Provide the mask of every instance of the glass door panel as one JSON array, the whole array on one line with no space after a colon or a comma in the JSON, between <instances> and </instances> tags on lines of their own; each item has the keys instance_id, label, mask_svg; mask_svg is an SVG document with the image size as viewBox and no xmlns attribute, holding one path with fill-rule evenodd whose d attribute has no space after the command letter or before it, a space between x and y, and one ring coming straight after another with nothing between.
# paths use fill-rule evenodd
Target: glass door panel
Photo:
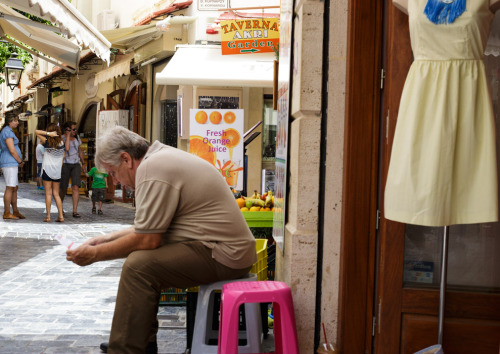
<instances>
[{"instance_id":1,"label":"glass door panel","mask_svg":"<svg viewBox=\"0 0 500 354\"><path fill-rule=\"evenodd\" d=\"M500 237L499 223L488 223L484 224L458 225L450 226L448 261L448 270L447 281L449 290L456 289L456 290L500 292ZM428 227L412 225L406 225L405 238L404 285L408 287L439 287L440 280L442 244L444 228L438 227Z\"/></svg>"}]
</instances>

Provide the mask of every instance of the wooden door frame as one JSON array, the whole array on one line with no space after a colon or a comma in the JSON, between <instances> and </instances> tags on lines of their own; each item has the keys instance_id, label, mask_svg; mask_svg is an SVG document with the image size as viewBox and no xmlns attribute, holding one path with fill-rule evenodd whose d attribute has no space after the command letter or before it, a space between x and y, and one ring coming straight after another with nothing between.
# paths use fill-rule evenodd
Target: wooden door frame
<instances>
[{"instance_id":1,"label":"wooden door frame","mask_svg":"<svg viewBox=\"0 0 500 354\"><path fill-rule=\"evenodd\" d=\"M141 125L141 121L146 118L141 116L141 111L140 113L141 103L140 91L143 80L137 79L131 83L126 92L123 105L126 109L130 109L131 106L134 106L134 116L132 126L129 126L129 130L130 130L140 135L141 131L140 127ZM135 94L135 102L130 102Z\"/></svg>"},{"instance_id":2,"label":"wooden door frame","mask_svg":"<svg viewBox=\"0 0 500 354\"><path fill-rule=\"evenodd\" d=\"M395 130L396 120L389 117L396 117L399 109L399 104L405 80L400 78L406 78L410 66L412 62L412 52L409 40L408 16L404 14L392 5L390 0L386 0L385 23L386 27L385 42L385 58L384 67L387 73L384 82L384 97L382 105L382 114L383 118L380 169L381 188L380 199L381 212L379 242L379 254L391 254L392 259L398 266L387 266L382 257L379 263L376 293L376 328L374 340L374 353L397 353L400 349L401 318L394 313L400 314L402 305L402 290L404 253L400 251L404 249L404 224L390 221L384 218L383 208L385 183L389 164L390 156L387 152L391 150Z\"/></svg>"},{"instance_id":3,"label":"wooden door frame","mask_svg":"<svg viewBox=\"0 0 500 354\"><path fill-rule=\"evenodd\" d=\"M380 96L380 81L382 49L383 3L379 1L367 0L349 0L348 36L345 131L344 156L342 234L340 268L339 321L337 337L337 344L341 353L370 353L372 349L372 324L376 242L378 171Z\"/></svg>"}]
</instances>

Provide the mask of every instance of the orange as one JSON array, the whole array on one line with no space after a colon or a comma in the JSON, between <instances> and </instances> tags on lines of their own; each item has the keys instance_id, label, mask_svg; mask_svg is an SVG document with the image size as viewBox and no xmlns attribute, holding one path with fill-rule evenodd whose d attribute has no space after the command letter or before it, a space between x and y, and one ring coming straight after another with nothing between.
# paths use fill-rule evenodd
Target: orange
<instances>
[{"instance_id":1,"label":"orange","mask_svg":"<svg viewBox=\"0 0 500 354\"><path fill-rule=\"evenodd\" d=\"M243 207L245 207L245 200L243 198L240 198L236 199L236 201L240 209Z\"/></svg>"},{"instance_id":2,"label":"orange","mask_svg":"<svg viewBox=\"0 0 500 354\"><path fill-rule=\"evenodd\" d=\"M235 113L231 111L227 112L226 112L223 117L225 123L228 124L233 124L236 119Z\"/></svg>"},{"instance_id":3,"label":"orange","mask_svg":"<svg viewBox=\"0 0 500 354\"><path fill-rule=\"evenodd\" d=\"M229 148L233 148L239 144L241 138L240 135L237 130L236 130L232 128L229 128L224 131L225 134L222 136L225 137L230 142L225 145Z\"/></svg>"},{"instance_id":4,"label":"orange","mask_svg":"<svg viewBox=\"0 0 500 354\"><path fill-rule=\"evenodd\" d=\"M216 158L216 154L213 150L213 145L207 141L207 143L203 142L203 138L200 136L191 136L189 142L189 152L205 160L211 164L215 166Z\"/></svg>"},{"instance_id":5,"label":"orange","mask_svg":"<svg viewBox=\"0 0 500 354\"><path fill-rule=\"evenodd\" d=\"M200 124L204 124L207 122L208 116L207 118L207 113L204 111L198 111L195 115L195 120Z\"/></svg>"},{"instance_id":6,"label":"orange","mask_svg":"<svg viewBox=\"0 0 500 354\"><path fill-rule=\"evenodd\" d=\"M213 124L220 124L220 123L222 119L221 113L217 111L213 111L210 115L210 122Z\"/></svg>"}]
</instances>

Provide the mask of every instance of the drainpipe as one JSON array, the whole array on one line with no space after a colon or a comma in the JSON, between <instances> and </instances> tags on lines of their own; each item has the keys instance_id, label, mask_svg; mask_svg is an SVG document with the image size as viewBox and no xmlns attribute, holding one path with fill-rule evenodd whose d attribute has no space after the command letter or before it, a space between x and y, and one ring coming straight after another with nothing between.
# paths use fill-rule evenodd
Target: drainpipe
<instances>
[{"instance_id":1,"label":"drainpipe","mask_svg":"<svg viewBox=\"0 0 500 354\"><path fill-rule=\"evenodd\" d=\"M324 235L325 231L324 229L325 197L324 193L326 184L326 158L327 136L328 90L327 92L329 71L329 28L330 0L324 0L324 19L323 35L322 72L321 125L320 148L320 169L318 215L318 239L317 262L316 293L315 316L314 348L318 348L320 343L322 326L321 313L322 293L323 259Z\"/></svg>"}]
</instances>

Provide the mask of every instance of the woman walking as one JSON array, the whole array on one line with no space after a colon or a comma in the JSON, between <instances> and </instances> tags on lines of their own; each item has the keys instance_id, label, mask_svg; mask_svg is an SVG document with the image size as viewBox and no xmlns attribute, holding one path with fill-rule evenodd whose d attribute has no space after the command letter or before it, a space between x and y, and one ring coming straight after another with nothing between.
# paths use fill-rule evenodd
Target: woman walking
<instances>
[{"instance_id":1,"label":"woman walking","mask_svg":"<svg viewBox=\"0 0 500 354\"><path fill-rule=\"evenodd\" d=\"M63 129L64 133L63 138L66 153L62 169L60 196L62 201L64 201L70 178L71 178L72 199L73 205L73 217L77 218L81 217L77 210L79 199L79 190L81 181L82 165L84 173L86 172L84 164L84 159L81 147L81 141L77 134L76 123L77 122L69 121L63 124Z\"/></svg>"},{"instance_id":2,"label":"woman walking","mask_svg":"<svg viewBox=\"0 0 500 354\"><path fill-rule=\"evenodd\" d=\"M17 205L18 175L18 168L23 166L24 164L19 146L18 147L19 141L14 132L12 131L20 124L17 116L6 117L5 122L0 131L0 168L2 169L5 180L6 188L4 195L4 210L3 219L11 219L13 220L26 218L19 212ZM12 204L12 214L10 211L10 207Z\"/></svg>"},{"instance_id":3,"label":"woman walking","mask_svg":"<svg viewBox=\"0 0 500 354\"><path fill-rule=\"evenodd\" d=\"M36 130L35 133L45 148L43 161L42 164L42 180L45 192L46 212L46 218L42 221L46 222L50 222L50 214L52 199L53 196L58 210L58 217L55 222L64 222L62 201L59 194L59 190L61 177L61 171L65 152L63 143L59 126L54 123L50 123L47 127L46 131L40 130Z\"/></svg>"}]
</instances>

